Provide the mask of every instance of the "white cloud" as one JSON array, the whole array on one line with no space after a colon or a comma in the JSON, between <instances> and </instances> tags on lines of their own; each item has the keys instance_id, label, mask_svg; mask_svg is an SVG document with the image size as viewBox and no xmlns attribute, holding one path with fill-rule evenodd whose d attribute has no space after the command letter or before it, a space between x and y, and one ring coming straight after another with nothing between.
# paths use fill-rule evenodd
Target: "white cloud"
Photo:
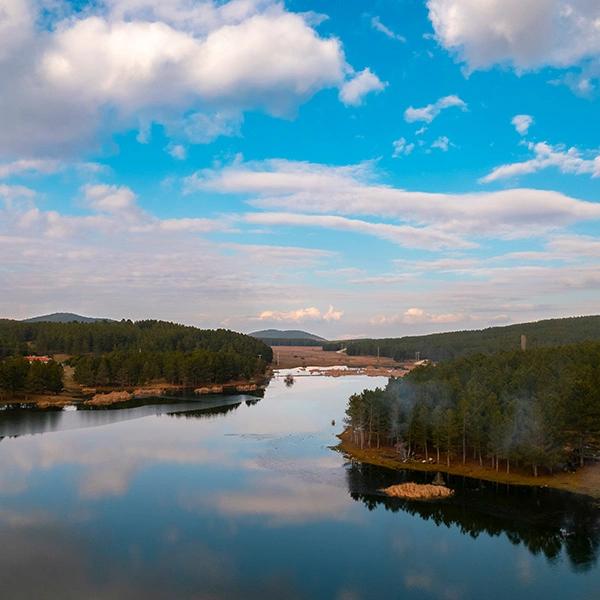
<instances>
[{"instance_id":1,"label":"white cloud","mask_svg":"<svg viewBox=\"0 0 600 600\"><path fill-rule=\"evenodd\" d=\"M517 132L521 135L527 135L528 131L534 120L532 116L524 114L518 114L520 115L515 115L511 121Z\"/></svg>"},{"instance_id":2,"label":"white cloud","mask_svg":"<svg viewBox=\"0 0 600 600\"><path fill-rule=\"evenodd\" d=\"M105 170L103 166L96 163L91 163L75 162L71 163L54 159L21 159L6 163L0 163L0 179L3 179L16 176L30 175L34 174L39 175L49 175L70 169L74 169L86 173L98 173Z\"/></svg>"},{"instance_id":3,"label":"white cloud","mask_svg":"<svg viewBox=\"0 0 600 600\"><path fill-rule=\"evenodd\" d=\"M343 317L344 313L343 311L337 310L330 304L328 309L323 316L324 321L339 321Z\"/></svg>"},{"instance_id":4,"label":"white cloud","mask_svg":"<svg viewBox=\"0 0 600 600\"><path fill-rule=\"evenodd\" d=\"M403 155L409 155L413 151L415 147L415 143L408 143L404 136L393 142L393 159Z\"/></svg>"},{"instance_id":5,"label":"white cloud","mask_svg":"<svg viewBox=\"0 0 600 600\"><path fill-rule=\"evenodd\" d=\"M371 325L378 325L403 324L413 324L428 323L443 324L460 322L466 319L465 315L461 313L446 313L436 314L428 312L421 308L413 307L407 309L404 313L400 314L386 315L377 315L371 319Z\"/></svg>"},{"instance_id":6,"label":"white cloud","mask_svg":"<svg viewBox=\"0 0 600 600\"><path fill-rule=\"evenodd\" d=\"M187 156L187 151L184 145L178 144L169 144L166 149L166 150L174 159L179 160L185 160Z\"/></svg>"},{"instance_id":7,"label":"white cloud","mask_svg":"<svg viewBox=\"0 0 600 600\"><path fill-rule=\"evenodd\" d=\"M404 43L406 42L406 38L403 36L395 32L381 22L380 16L373 16L371 19L371 27L377 31L384 34L388 38Z\"/></svg>"},{"instance_id":8,"label":"white cloud","mask_svg":"<svg viewBox=\"0 0 600 600\"><path fill-rule=\"evenodd\" d=\"M464 236L481 237L524 238L587 220L600 220L600 205L570 197L555 191L528 189L512 189L489 192L449 194L405 190L380 183L371 163L339 167L282 160L269 160L264 162L238 163L215 170L200 171L188 179L186 184L189 191L196 189L232 194L248 195L253 206L271 211L277 209L287 211L284 216L263 216L256 212L255 219L271 220L271 224L293 223L319 226L356 228L365 231L369 228L372 234L407 241L414 237L411 243L423 243L430 234L430 242L436 244L466 243ZM395 223L370 223L352 218L360 215L388 219ZM330 219L332 215L345 215L343 219ZM298 212L311 213L316 215L293 215Z\"/></svg>"},{"instance_id":9,"label":"white cloud","mask_svg":"<svg viewBox=\"0 0 600 600\"><path fill-rule=\"evenodd\" d=\"M516 0L428 0L429 17L433 25L438 41L447 49L456 52L460 59L466 62L471 70L486 68L499 63L508 63L519 69L534 69L542 66L569 67L589 57L597 57L600 53L599 23L600 19L600 4L594 0Z\"/></svg>"},{"instance_id":10,"label":"white cloud","mask_svg":"<svg viewBox=\"0 0 600 600\"><path fill-rule=\"evenodd\" d=\"M358 73L351 79L342 85L339 95L341 101L346 105L357 106L361 105L366 95L373 92L378 93L385 89L387 84L379 79L376 75L371 72L369 68L367 68Z\"/></svg>"},{"instance_id":11,"label":"white cloud","mask_svg":"<svg viewBox=\"0 0 600 600\"><path fill-rule=\"evenodd\" d=\"M339 321L343 315L343 311L335 310L331 304L327 311L323 312L319 309L315 307L309 307L296 309L288 311L278 311L268 310L262 311L258 317L259 320L267 321L290 322L299 322L309 320Z\"/></svg>"},{"instance_id":12,"label":"white cloud","mask_svg":"<svg viewBox=\"0 0 600 600\"><path fill-rule=\"evenodd\" d=\"M137 210L136 200L136 196L132 190L126 186L106 185L101 184L97 185L88 185L84 187L84 194L86 202L91 208L98 212L103 212L112 214L129 212Z\"/></svg>"},{"instance_id":13,"label":"white cloud","mask_svg":"<svg viewBox=\"0 0 600 600\"><path fill-rule=\"evenodd\" d=\"M267 225L315 227L346 231L377 237L405 247L426 249L443 248L451 247L456 248L470 248L474 245L449 232L431 227L420 228L407 225L399 225L384 223L373 223L365 220L353 219L335 215L316 215L280 212L260 212L248 214L245 218L247 222Z\"/></svg>"},{"instance_id":14,"label":"white cloud","mask_svg":"<svg viewBox=\"0 0 600 600\"><path fill-rule=\"evenodd\" d=\"M443 110L453 107L457 107L464 111L467 110L467 104L459 97L455 95L450 95L441 98L433 103L421 108L415 108L411 106L405 110L404 117L407 122L413 122L422 121L430 124L441 112Z\"/></svg>"},{"instance_id":15,"label":"white cloud","mask_svg":"<svg viewBox=\"0 0 600 600\"><path fill-rule=\"evenodd\" d=\"M545 142L529 143L528 147L534 154L534 158L525 161L501 165L482 178L480 182L487 183L506 178L535 173L541 170L549 168L557 168L561 173L580 175L587 174L593 177L600 177L600 155L588 159L584 158L579 150L573 147L566 150L560 146L553 146Z\"/></svg>"},{"instance_id":16,"label":"white cloud","mask_svg":"<svg viewBox=\"0 0 600 600\"><path fill-rule=\"evenodd\" d=\"M304 15L291 13L275 0L232 0L223 3L210 0L192 3L185 0L162 2L147 0L104 0L82 11L56 17L51 26L36 30L39 6L27 0L11 0L3 5L6 14L0 25L0 78L4 84L0 102L3 126L0 132L0 154L25 156L64 153L86 144L97 144L100 130L110 132L138 126L149 132L149 123L158 122L180 135L189 135L190 141L201 144L219 135L236 135L244 111L259 109L277 117L293 114L297 106L324 88L338 87L344 102L358 104L367 92L382 89L383 85L368 68L347 82L352 69L346 62L339 39L321 37Z\"/></svg>"},{"instance_id":17,"label":"white cloud","mask_svg":"<svg viewBox=\"0 0 600 600\"><path fill-rule=\"evenodd\" d=\"M431 144L431 148L435 148L439 149L444 152L447 152L449 148L450 144L448 137L444 136L440 136Z\"/></svg>"}]
</instances>

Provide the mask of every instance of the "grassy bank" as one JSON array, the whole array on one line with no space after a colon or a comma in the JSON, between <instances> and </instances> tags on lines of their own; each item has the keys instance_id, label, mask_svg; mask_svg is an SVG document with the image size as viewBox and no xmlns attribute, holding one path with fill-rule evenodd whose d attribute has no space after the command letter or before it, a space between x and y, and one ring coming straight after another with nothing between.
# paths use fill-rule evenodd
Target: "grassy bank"
<instances>
[{"instance_id":1,"label":"grassy bank","mask_svg":"<svg viewBox=\"0 0 600 600\"><path fill-rule=\"evenodd\" d=\"M585 495L600 499L600 463L586 466L573 473L569 472L563 472L552 475L539 475L538 477L512 469L510 474L501 469L497 471L490 468L480 466L478 462L468 462L464 465L459 462L453 463L449 467L444 463L423 463L417 460L405 462L397 456L393 448L386 447L376 448L361 448L353 443L349 434L345 432L339 436L340 444L335 448L353 459L366 463L398 470L410 470L436 472L440 472L484 480L515 485L537 486L548 487Z\"/></svg>"}]
</instances>

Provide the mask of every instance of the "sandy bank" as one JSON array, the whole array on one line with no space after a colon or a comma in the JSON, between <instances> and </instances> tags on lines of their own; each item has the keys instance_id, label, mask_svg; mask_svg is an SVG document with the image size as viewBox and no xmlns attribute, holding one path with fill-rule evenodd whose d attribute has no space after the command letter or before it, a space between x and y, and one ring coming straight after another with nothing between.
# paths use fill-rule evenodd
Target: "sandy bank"
<instances>
[{"instance_id":1,"label":"sandy bank","mask_svg":"<svg viewBox=\"0 0 600 600\"><path fill-rule=\"evenodd\" d=\"M393 448L386 447L378 448L360 448L353 443L349 434L345 432L338 436L341 441L336 448L351 458L366 463L398 470L411 470L435 472L441 472L478 479L514 485L522 485L553 488L586 495L596 498L600 498L600 463L588 465L574 472L563 472L552 475L539 475L538 477L513 470L509 474L502 470L497 471L490 468L482 467L477 463L468 462L464 465L458 462L453 464L449 467L444 463L423 463L419 461L404 461L398 457Z\"/></svg>"}]
</instances>

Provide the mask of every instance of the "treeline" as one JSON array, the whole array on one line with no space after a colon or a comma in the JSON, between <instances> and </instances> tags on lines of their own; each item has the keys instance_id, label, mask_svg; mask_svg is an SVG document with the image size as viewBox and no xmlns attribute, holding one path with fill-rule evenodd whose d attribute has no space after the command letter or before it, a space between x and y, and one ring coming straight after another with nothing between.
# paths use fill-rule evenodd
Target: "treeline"
<instances>
[{"instance_id":1,"label":"treeline","mask_svg":"<svg viewBox=\"0 0 600 600\"><path fill-rule=\"evenodd\" d=\"M205 330L163 321L150 320L134 322L127 320L116 322L105 321L92 323L82 323L78 322L66 323L41 322L31 323L9 320L0 320L0 358L21 354L29 354L32 350L39 354L50 354L63 353L72 355L109 353L115 351L170 352L190 352L200 349L212 352L232 352L247 356L260 357L267 363L272 362L272 351L266 344L250 336L223 329Z\"/></svg>"},{"instance_id":2,"label":"treeline","mask_svg":"<svg viewBox=\"0 0 600 600\"><path fill-rule=\"evenodd\" d=\"M494 355L476 355L416 369L402 379L391 380L386 389L367 390L350 398L346 414L347 422L355 443L365 446L394 445L400 455L451 464L457 461L464 464L469 458L496 470L502 468L509 472L512 465L530 468L536 477L540 468L548 471L581 465L597 453L600 434L600 343L584 342L579 344L554 348L499 353Z\"/></svg>"},{"instance_id":3,"label":"treeline","mask_svg":"<svg viewBox=\"0 0 600 600\"><path fill-rule=\"evenodd\" d=\"M520 348L520 335L526 335L528 349L558 346L585 341L600 340L600 316L589 316L547 320L474 331L463 331L397 338L355 340L340 342L330 342L323 344L323 350L336 351L346 347L349 355L379 355L393 358L400 361L412 359L419 353L421 359L429 359L435 361L448 360L479 353L489 354Z\"/></svg>"},{"instance_id":4,"label":"treeline","mask_svg":"<svg viewBox=\"0 0 600 600\"><path fill-rule=\"evenodd\" d=\"M52 361L46 363L36 362L30 363L22 357L13 357L0 362L0 400L22 393L29 394L49 393L58 394L63 390L63 368L59 363Z\"/></svg>"},{"instance_id":5,"label":"treeline","mask_svg":"<svg viewBox=\"0 0 600 600\"><path fill-rule=\"evenodd\" d=\"M229 350L215 352L201 349L190 352L167 351L159 352L116 351L100 355L83 355L71 360L75 370L74 377L77 382L86 386L119 386L126 387L146 384L156 380L162 380L172 384L194 387L215 383L223 383L240 379L247 379L264 374L266 367L266 361L254 354L243 354Z\"/></svg>"}]
</instances>

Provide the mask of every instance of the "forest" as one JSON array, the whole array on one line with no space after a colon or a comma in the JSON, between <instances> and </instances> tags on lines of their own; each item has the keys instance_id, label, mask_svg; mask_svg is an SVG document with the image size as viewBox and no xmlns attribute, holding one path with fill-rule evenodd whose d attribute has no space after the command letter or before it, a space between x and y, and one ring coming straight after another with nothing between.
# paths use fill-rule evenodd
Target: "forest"
<instances>
[{"instance_id":1,"label":"forest","mask_svg":"<svg viewBox=\"0 0 600 600\"><path fill-rule=\"evenodd\" d=\"M53 360L47 363L35 362L31 363L23 357L11 357L0 362L0 400L18 393L33 394L47 393L58 394L63 390L63 366Z\"/></svg>"},{"instance_id":2,"label":"forest","mask_svg":"<svg viewBox=\"0 0 600 600\"><path fill-rule=\"evenodd\" d=\"M179 385L190 386L251 378L263 374L272 358L272 348L255 338L223 329L207 330L160 321L133 321L84 323L24 322L0 319L0 394L58 392L62 390L62 365L52 361L46 365L35 362L31 364L23 357L30 354L44 355L65 354L71 357L68 361L75 369L75 380L83 386L134 386L160 380Z\"/></svg>"},{"instance_id":3,"label":"forest","mask_svg":"<svg viewBox=\"0 0 600 600\"><path fill-rule=\"evenodd\" d=\"M323 350L336 351L346 347L348 355L379 355L389 357L400 361L412 359L419 353L419 358L437 361L448 360L479 353L489 354L519 348L521 335L527 336L527 347L531 349L557 346L585 341L600 340L600 315L546 320L502 327L494 327L481 330L450 332L419 336L408 336L400 338L372 339L364 339L339 342L330 342L323 345Z\"/></svg>"},{"instance_id":4,"label":"forest","mask_svg":"<svg viewBox=\"0 0 600 600\"><path fill-rule=\"evenodd\" d=\"M119 322L106 321L91 323L74 322L70 323L37 322L33 323L9 320L0 320L0 358L8 356L30 353L32 349L38 354L49 354L62 353L71 355L108 353L118 350L127 350L161 352L170 351L189 352L200 349L208 350L214 352L227 351L256 356L261 355L262 359L268 363L272 361L272 352L269 346L250 336L223 329L209 330L167 322L153 320L137 321L123 320Z\"/></svg>"},{"instance_id":5,"label":"forest","mask_svg":"<svg viewBox=\"0 0 600 600\"><path fill-rule=\"evenodd\" d=\"M362 446L394 446L401 456L451 465L471 460L495 470L504 469L509 473L512 466L529 470L536 477L541 469L547 472L581 466L598 455L600 431L600 342L583 342L566 346L499 353L492 355L479 354L418 368L402 379L392 379L385 389L367 390L350 397L346 413L346 421L355 444Z\"/></svg>"},{"instance_id":6,"label":"forest","mask_svg":"<svg viewBox=\"0 0 600 600\"><path fill-rule=\"evenodd\" d=\"M75 368L75 381L86 386L119 386L126 387L146 384L158 380L187 387L195 387L208 384L228 382L262 375L266 367L265 361L256 355L239 353L232 351L213 351L200 349L189 352L181 352L175 351L153 352L116 351L100 355L84 355L70 360Z\"/></svg>"}]
</instances>

